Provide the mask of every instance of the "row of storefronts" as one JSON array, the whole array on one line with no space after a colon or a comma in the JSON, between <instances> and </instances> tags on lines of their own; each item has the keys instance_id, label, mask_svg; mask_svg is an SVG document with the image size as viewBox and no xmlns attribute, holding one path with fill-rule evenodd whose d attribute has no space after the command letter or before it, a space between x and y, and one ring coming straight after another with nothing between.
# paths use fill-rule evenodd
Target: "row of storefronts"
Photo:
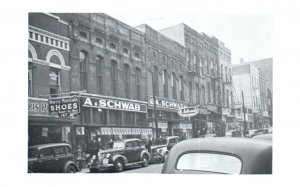
<instances>
[{"instance_id":1,"label":"row of storefronts","mask_svg":"<svg viewBox=\"0 0 300 187\"><path fill-rule=\"evenodd\" d=\"M28 139L29 146L38 144L62 142L70 143L77 154L79 158L84 158L89 149L89 144L93 141L98 141L100 146L104 147L110 142L114 140L128 138L139 138L144 140L155 137L172 135L178 136L182 139L187 139L200 136L209 133L214 133L221 137L225 131L225 122L222 122L222 112L220 108L211 106L204 108L198 106L194 107L188 107L186 103L174 100L169 100L161 98L156 98L156 103L158 115L158 123L157 125L158 131L156 131L153 108L154 104L153 99L150 95L147 102L112 97L88 94L81 94L72 96L52 98L51 99L33 98L29 98L28 105ZM179 112L181 108L187 108L187 110Z\"/></svg>"}]
</instances>

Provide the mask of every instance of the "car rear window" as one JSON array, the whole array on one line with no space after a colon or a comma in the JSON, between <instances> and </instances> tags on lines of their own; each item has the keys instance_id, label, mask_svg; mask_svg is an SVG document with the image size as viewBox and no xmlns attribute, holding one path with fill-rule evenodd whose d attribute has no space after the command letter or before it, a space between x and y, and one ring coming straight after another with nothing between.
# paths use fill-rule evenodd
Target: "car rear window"
<instances>
[{"instance_id":1,"label":"car rear window","mask_svg":"<svg viewBox=\"0 0 300 187\"><path fill-rule=\"evenodd\" d=\"M64 147L55 147L54 150L54 152L56 156L65 155L65 152Z\"/></svg>"},{"instance_id":2,"label":"car rear window","mask_svg":"<svg viewBox=\"0 0 300 187\"><path fill-rule=\"evenodd\" d=\"M46 149L42 149L40 152L40 156L41 158L46 157L53 157L54 155L53 148L44 148Z\"/></svg>"},{"instance_id":3,"label":"car rear window","mask_svg":"<svg viewBox=\"0 0 300 187\"><path fill-rule=\"evenodd\" d=\"M242 161L238 158L232 155L228 155L216 153L186 153L179 157L175 167L177 170L186 171L195 171L208 172L215 173L234 174L238 174L241 172L242 166Z\"/></svg>"}]
</instances>

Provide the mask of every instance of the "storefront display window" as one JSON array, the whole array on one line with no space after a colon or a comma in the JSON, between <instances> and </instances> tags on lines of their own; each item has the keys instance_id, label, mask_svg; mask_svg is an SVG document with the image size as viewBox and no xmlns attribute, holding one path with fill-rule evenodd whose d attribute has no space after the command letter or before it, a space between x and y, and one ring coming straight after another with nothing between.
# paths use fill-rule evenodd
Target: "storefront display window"
<instances>
[{"instance_id":1,"label":"storefront display window","mask_svg":"<svg viewBox=\"0 0 300 187\"><path fill-rule=\"evenodd\" d=\"M110 110L109 113L109 125L117 126L121 126L122 124L122 119L121 115L122 117L122 112L120 111Z\"/></svg>"},{"instance_id":2,"label":"storefront display window","mask_svg":"<svg viewBox=\"0 0 300 187\"><path fill-rule=\"evenodd\" d=\"M30 125L28 131L29 129L29 146L33 145L49 143L59 143L63 142L66 143L71 144L71 127L66 126L60 127L62 126L46 126Z\"/></svg>"},{"instance_id":3,"label":"storefront display window","mask_svg":"<svg viewBox=\"0 0 300 187\"><path fill-rule=\"evenodd\" d=\"M126 126L135 126L135 122L134 117L135 117L135 113L131 112L123 112L123 125Z\"/></svg>"},{"instance_id":4,"label":"storefront display window","mask_svg":"<svg viewBox=\"0 0 300 187\"><path fill-rule=\"evenodd\" d=\"M94 108L92 109L93 113L93 124L99 124L104 125L102 124L107 124L107 110L105 109L101 109L101 111L97 110L99 109Z\"/></svg>"},{"instance_id":5,"label":"storefront display window","mask_svg":"<svg viewBox=\"0 0 300 187\"><path fill-rule=\"evenodd\" d=\"M136 125L139 126L145 126L146 124L146 114L144 113L136 113Z\"/></svg>"}]
</instances>

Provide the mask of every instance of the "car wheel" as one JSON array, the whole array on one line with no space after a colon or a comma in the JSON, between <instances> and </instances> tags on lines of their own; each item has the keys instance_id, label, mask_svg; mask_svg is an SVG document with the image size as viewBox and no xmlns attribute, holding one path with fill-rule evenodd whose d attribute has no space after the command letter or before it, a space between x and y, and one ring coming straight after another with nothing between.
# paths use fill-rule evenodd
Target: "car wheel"
<instances>
[{"instance_id":1,"label":"car wheel","mask_svg":"<svg viewBox=\"0 0 300 187\"><path fill-rule=\"evenodd\" d=\"M144 167L148 166L148 163L149 159L147 155L143 155L142 157L142 161L144 161L142 164L143 168Z\"/></svg>"},{"instance_id":2,"label":"car wheel","mask_svg":"<svg viewBox=\"0 0 300 187\"><path fill-rule=\"evenodd\" d=\"M76 173L77 171L75 167L76 166L70 165L69 165L66 170L66 173Z\"/></svg>"},{"instance_id":3,"label":"car wheel","mask_svg":"<svg viewBox=\"0 0 300 187\"><path fill-rule=\"evenodd\" d=\"M115 171L119 172L123 171L124 167L124 164L122 160L121 159L117 159L114 163L114 167Z\"/></svg>"}]
</instances>

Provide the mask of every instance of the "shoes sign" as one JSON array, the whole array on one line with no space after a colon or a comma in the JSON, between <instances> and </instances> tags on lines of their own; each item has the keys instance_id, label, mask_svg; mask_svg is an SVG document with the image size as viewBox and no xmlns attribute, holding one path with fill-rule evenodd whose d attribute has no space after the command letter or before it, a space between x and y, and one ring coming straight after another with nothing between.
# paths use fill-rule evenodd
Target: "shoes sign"
<instances>
[{"instance_id":1,"label":"shoes sign","mask_svg":"<svg viewBox=\"0 0 300 187\"><path fill-rule=\"evenodd\" d=\"M49 99L49 114L52 115L57 115L60 117L69 117L71 113L72 114L75 114L80 112L79 109L79 98L77 97L71 96L73 97L67 97L53 98Z\"/></svg>"}]
</instances>

